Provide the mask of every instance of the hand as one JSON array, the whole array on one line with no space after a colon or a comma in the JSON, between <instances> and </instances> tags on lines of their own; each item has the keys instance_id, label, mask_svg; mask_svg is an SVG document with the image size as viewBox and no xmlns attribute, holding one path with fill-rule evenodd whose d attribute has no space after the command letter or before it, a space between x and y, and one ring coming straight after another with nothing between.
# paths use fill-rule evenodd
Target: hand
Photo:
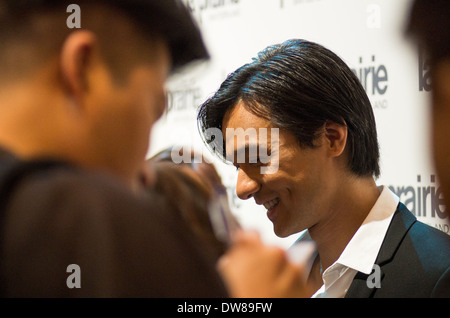
<instances>
[{"instance_id":1,"label":"hand","mask_svg":"<svg viewBox=\"0 0 450 318\"><path fill-rule=\"evenodd\" d=\"M294 298L310 297L313 293L312 289L306 284L303 265L290 262L286 253L283 249L277 247L264 245L258 235L253 232L241 231L235 234L233 244L229 251L218 261L218 269L229 291L231 297L238 298Z\"/></svg>"}]
</instances>

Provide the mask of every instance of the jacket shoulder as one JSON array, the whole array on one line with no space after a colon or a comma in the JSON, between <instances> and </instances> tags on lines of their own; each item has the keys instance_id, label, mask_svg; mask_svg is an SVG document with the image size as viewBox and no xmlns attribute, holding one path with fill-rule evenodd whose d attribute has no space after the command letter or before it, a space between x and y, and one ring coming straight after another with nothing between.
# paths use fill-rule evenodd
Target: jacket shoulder
<instances>
[{"instance_id":1,"label":"jacket shoulder","mask_svg":"<svg viewBox=\"0 0 450 318\"><path fill-rule=\"evenodd\" d=\"M450 276L449 272L450 264L450 236L439 230L417 220L412 214L404 205L400 203L386 236L385 241L380 251L381 256L385 250L393 251L390 258L379 258L376 263L380 265L385 276L381 284L382 288L375 293L379 296L386 295L385 297L422 297L439 296L435 290L443 290L440 286L448 286L450 283ZM448 298L450 290L446 290Z\"/></svg>"},{"instance_id":2,"label":"jacket shoulder","mask_svg":"<svg viewBox=\"0 0 450 318\"><path fill-rule=\"evenodd\" d=\"M367 283L371 276L361 273L357 273L348 292L346 297L373 297L396 298L403 297L407 298L418 297L450 297L450 236L437 229L418 221L414 215L400 202L384 239L375 264L379 266L380 281L379 288L370 288Z\"/></svg>"}]
</instances>

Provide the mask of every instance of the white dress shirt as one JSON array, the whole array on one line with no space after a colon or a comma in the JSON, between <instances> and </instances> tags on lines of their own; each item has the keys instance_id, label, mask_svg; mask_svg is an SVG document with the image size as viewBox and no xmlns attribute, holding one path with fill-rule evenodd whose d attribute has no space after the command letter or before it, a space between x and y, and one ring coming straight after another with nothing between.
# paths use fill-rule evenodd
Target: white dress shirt
<instances>
[{"instance_id":1,"label":"white dress shirt","mask_svg":"<svg viewBox=\"0 0 450 318\"><path fill-rule=\"evenodd\" d=\"M349 242L340 256L333 264L324 271L322 275L323 285L311 298L340 298L344 297L355 276L358 271L366 274L370 274L395 211L400 199L385 186L379 187L381 193L377 201L360 227ZM307 239L310 235L305 232L300 240Z\"/></svg>"}]
</instances>

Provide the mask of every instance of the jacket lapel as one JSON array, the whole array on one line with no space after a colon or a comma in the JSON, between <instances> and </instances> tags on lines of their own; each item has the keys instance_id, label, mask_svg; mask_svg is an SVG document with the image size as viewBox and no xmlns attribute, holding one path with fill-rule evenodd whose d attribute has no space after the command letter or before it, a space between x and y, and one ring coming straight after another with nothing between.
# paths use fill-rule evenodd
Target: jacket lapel
<instances>
[{"instance_id":1,"label":"jacket lapel","mask_svg":"<svg viewBox=\"0 0 450 318\"><path fill-rule=\"evenodd\" d=\"M384 277L383 266L392 260L398 247L410 228L416 220L415 216L408 210L404 204L400 202L398 205L381 247L375 263L380 267L381 281ZM345 297L348 298L367 298L372 297L377 289L368 287L367 279L371 276L358 271Z\"/></svg>"}]
</instances>

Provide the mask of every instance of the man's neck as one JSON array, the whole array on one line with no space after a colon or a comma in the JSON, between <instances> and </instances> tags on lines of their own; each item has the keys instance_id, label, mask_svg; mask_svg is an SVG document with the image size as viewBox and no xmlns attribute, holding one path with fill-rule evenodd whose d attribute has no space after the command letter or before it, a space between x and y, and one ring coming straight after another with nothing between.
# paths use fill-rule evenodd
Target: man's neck
<instances>
[{"instance_id":1,"label":"man's neck","mask_svg":"<svg viewBox=\"0 0 450 318\"><path fill-rule=\"evenodd\" d=\"M372 177L368 178L363 178L353 179L347 182L343 182L339 187L339 189L334 195L334 199L327 214L325 219L308 229L310 236L316 243L318 247L321 266L324 270L334 263L339 257L353 236L365 219L379 197L380 193Z\"/></svg>"}]
</instances>

